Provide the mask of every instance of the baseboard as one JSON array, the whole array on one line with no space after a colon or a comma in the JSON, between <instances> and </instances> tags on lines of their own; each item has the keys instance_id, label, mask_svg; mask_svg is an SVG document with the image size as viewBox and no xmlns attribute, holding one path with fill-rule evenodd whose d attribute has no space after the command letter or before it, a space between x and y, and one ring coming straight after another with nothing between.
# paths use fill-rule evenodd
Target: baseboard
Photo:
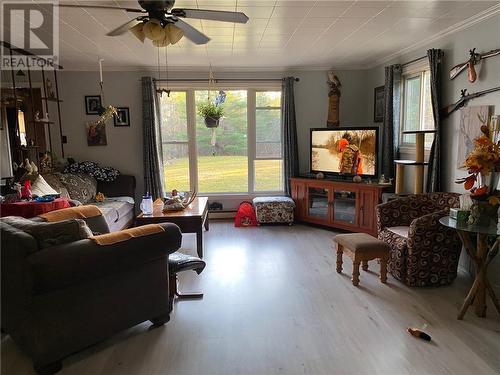
<instances>
[{"instance_id":1,"label":"baseboard","mask_svg":"<svg viewBox=\"0 0 500 375\"><path fill-rule=\"evenodd\" d=\"M209 211L209 215L210 219L234 219L236 215L236 211Z\"/></svg>"}]
</instances>

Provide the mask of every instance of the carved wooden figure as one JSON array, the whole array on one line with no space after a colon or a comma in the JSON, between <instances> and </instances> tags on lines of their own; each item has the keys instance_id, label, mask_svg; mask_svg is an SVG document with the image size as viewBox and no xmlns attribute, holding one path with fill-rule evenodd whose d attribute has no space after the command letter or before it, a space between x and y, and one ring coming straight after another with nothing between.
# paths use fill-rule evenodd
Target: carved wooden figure
<instances>
[{"instance_id":1,"label":"carved wooden figure","mask_svg":"<svg viewBox=\"0 0 500 375\"><path fill-rule=\"evenodd\" d=\"M341 93L340 91L341 83L337 76L332 71L328 73L328 84L330 89L329 92L329 106L327 122L327 127L335 127L340 125L339 116L339 105Z\"/></svg>"}]
</instances>

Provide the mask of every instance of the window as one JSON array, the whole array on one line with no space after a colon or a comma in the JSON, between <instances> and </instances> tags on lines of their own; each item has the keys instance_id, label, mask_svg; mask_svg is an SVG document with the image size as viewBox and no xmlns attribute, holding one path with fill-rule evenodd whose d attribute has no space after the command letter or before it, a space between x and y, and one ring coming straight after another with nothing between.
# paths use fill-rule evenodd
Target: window
<instances>
[{"instance_id":1,"label":"window","mask_svg":"<svg viewBox=\"0 0 500 375\"><path fill-rule=\"evenodd\" d=\"M428 66L411 68L403 72L402 79L402 95L401 128L402 132L412 130L430 130L434 129L434 122L432 108L430 88L430 72ZM401 134L401 143L403 147L410 147L413 149L415 142L415 135L407 134ZM425 147L430 149L434 135L432 134L425 134Z\"/></svg>"},{"instance_id":2,"label":"window","mask_svg":"<svg viewBox=\"0 0 500 375\"><path fill-rule=\"evenodd\" d=\"M282 171L282 138L281 115L281 91L260 91L256 93L256 112L255 116L256 122L254 173L254 191L269 191L282 190L282 182L283 178Z\"/></svg>"},{"instance_id":3,"label":"window","mask_svg":"<svg viewBox=\"0 0 500 375\"><path fill-rule=\"evenodd\" d=\"M161 123L162 153L164 166L165 188L168 192L175 188L180 191L186 191L190 189L188 143L186 103L186 91L182 92L170 92L170 98L165 99L166 95L163 95L161 102Z\"/></svg>"},{"instance_id":4,"label":"window","mask_svg":"<svg viewBox=\"0 0 500 375\"><path fill-rule=\"evenodd\" d=\"M224 106L225 114L216 130L207 128L202 117L197 114L196 105L207 100L208 90L195 88L172 91L169 98L165 94L160 98L161 108L162 152L164 165L165 187L166 191L174 190L195 190L201 193L213 195L220 194L279 192L283 191L282 135L281 122L281 91L275 89L241 88L224 88L226 96Z\"/></svg>"}]
</instances>

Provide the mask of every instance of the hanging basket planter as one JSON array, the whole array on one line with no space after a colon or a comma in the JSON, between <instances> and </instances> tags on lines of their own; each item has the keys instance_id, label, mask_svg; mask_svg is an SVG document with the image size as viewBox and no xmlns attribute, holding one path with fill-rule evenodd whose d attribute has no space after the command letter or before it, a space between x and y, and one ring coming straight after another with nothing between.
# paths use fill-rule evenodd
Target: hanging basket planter
<instances>
[{"instance_id":1,"label":"hanging basket planter","mask_svg":"<svg viewBox=\"0 0 500 375\"><path fill-rule=\"evenodd\" d=\"M224 110L222 106L219 106L211 102L207 102L205 103L201 103L198 107L198 114L204 118L205 124L207 128L217 128L219 125L220 119L224 114Z\"/></svg>"},{"instance_id":2,"label":"hanging basket planter","mask_svg":"<svg viewBox=\"0 0 500 375\"><path fill-rule=\"evenodd\" d=\"M205 124L207 128L216 128L219 126L220 118L209 117L205 117L204 120Z\"/></svg>"}]
</instances>

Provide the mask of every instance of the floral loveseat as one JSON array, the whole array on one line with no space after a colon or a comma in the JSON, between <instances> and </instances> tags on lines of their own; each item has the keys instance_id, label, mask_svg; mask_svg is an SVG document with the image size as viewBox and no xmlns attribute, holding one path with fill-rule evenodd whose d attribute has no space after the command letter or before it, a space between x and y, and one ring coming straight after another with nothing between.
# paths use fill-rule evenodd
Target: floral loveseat
<instances>
[{"instance_id":1,"label":"floral loveseat","mask_svg":"<svg viewBox=\"0 0 500 375\"><path fill-rule=\"evenodd\" d=\"M395 278L410 286L437 286L450 284L457 276L458 261L461 249L461 243L455 231L440 224L438 219L449 214L449 208L459 206L459 194L451 193L429 193L412 195L394 200L381 204L376 207L378 231L378 238L389 244L391 248L388 269Z\"/></svg>"},{"instance_id":2,"label":"floral loveseat","mask_svg":"<svg viewBox=\"0 0 500 375\"><path fill-rule=\"evenodd\" d=\"M112 181L98 181L93 177L87 174L81 173L51 173L42 175L46 182L63 197L70 199L73 205L86 204L92 204L98 206L102 212L111 232L118 231L128 227L132 225L135 215L135 206L134 202L136 182L134 176L126 175L119 175ZM106 198L103 202L95 202L95 195L99 192L103 193Z\"/></svg>"}]
</instances>

